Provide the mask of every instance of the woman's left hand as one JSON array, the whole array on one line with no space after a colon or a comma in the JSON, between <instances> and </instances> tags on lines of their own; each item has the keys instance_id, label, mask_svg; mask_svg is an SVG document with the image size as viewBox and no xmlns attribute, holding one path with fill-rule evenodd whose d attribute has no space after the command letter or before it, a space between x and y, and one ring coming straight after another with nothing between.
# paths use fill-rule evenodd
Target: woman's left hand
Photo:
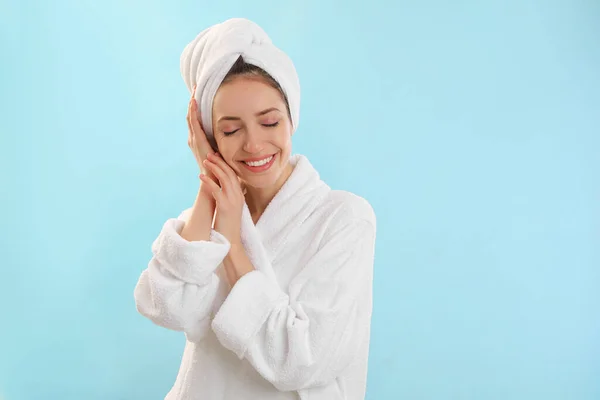
<instances>
[{"instance_id":1,"label":"woman's left hand","mask_svg":"<svg viewBox=\"0 0 600 400\"><path fill-rule=\"evenodd\" d=\"M237 246L241 245L241 222L243 206L245 202L244 191L239 179L234 170L225 162L218 152L217 154L209 154L204 164L214 175L218 179L218 184L208 177L201 175L200 178L204 184L208 185L212 194L216 201L216 208L215 225L214 229L220 233L228 239L232 246Z\"/></svg>"}]
</instances>

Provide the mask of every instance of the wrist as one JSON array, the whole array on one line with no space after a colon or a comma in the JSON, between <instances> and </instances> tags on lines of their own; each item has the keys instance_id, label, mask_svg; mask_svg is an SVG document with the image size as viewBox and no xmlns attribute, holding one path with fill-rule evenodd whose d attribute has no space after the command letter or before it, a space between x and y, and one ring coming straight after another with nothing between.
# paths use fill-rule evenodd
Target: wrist
<instances>
[{"instance_id":1,"label":"wrist","mask_svg":"<svg viewBox=\"0 0 600 400\"><path fill-rule=\"evenodd\" d=\"M201 182L200 183L200 187L198 193L198 197L199 197L208 201L212 203L216 203L216 201L213 196L208 186Z\"/></svg>"},{"instance_id":2,"label":"wrist","mask_svg":"<svg viewBox=\"0 0 600 400\"><path fill-rule=\"evenodd\" d=\"M241 243L232 243L229 252L225 258L224 263L225 267L233 277L233 279L230 283L232 287L241 277L255 269L247 255Z\"/></svg>"},{"instance_id":3,"label":"wrist","mask_svg":"<svg viewBox=\"0 0 600 400\"><path fill-rule=\"evenodd\" d=\"M241 256L246 254L243 246L241 242L242 241L238 241L232 242L230 240L230 250L228 254L228 256L233 257L231 258L239 259L240 257Z\"/></svg>"}]
</instances>

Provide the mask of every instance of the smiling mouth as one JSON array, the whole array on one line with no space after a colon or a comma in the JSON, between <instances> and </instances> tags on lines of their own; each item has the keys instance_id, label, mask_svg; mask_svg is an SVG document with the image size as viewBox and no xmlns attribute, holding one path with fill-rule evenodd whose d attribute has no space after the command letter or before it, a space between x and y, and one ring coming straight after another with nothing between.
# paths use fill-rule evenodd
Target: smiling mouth
<instances>
[{"instance_id":1,"label":"smiling mouth","mask_svg":"<svg viewBox=\"0 0 600 400\"><path fill-rule=\"evenodd\" d=\"M269 156L261 160L255 161L241 161L242 165L247 169L253 172L262 172L268 170L274 162L276 158L277 153Z\"/></svg>"},{"instance_id":2,"label":"smiling mouth","mask_svg":"<svg viewBox=\"0 0 600 400\"><path fill-rule=\"evenodd\" d=\"M257 167L262 166L270 162L274 156L275 155L272 155L268 157L258 161L253 161L249 162L243 161L246 165L248 165L252 167Z\"/></svg>"}]
</instances>

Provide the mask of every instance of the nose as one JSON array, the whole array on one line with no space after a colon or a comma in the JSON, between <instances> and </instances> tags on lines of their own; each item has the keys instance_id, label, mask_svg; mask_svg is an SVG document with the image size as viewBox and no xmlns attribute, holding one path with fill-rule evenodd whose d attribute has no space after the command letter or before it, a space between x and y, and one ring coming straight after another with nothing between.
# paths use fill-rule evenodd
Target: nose
<instances>
[{"instance_id":1,"label":"nose","mask_svg":"<svg viewBox=\"0 0 600 400\"><path fill-rule=\"evenodd\" d=\"M246 132L245 141L243 147L244 151L250 154L259 153L262 151L263 147L261 136L260 132L256 129L247 129Z\"/></svg>"}]
</instances>

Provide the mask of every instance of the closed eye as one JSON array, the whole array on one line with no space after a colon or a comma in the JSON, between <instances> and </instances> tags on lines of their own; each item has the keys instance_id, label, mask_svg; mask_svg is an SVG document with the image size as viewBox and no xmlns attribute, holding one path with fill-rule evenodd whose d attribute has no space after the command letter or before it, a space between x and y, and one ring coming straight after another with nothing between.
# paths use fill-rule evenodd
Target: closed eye
<instances>
[{"instance_id":1,"label":"closed eye","mask_svg":"<svg viewBox=\"0 0 600 400\"><path fill-rule=\"evenodd\" d=\"M226 137L227 136L231 135L238 131L240 129L237 129L233 131L227 131L229 132L223 131L223 133ZM278 125L279 123L279 121L276 122L271 124L262 124L263 126L268 127L274 127Z\"/></svg>"}]
</instances>

